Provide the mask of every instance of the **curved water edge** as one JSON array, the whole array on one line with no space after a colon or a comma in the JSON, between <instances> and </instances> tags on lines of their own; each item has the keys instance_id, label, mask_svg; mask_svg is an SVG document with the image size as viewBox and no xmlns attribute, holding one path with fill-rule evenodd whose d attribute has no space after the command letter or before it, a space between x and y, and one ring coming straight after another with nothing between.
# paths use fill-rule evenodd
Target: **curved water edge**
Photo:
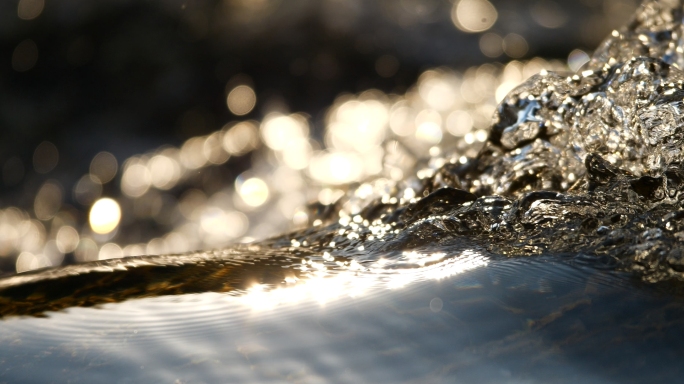
<instances>
[{"instance_id":1,"label":"curved water edge","mask_svg":"<svg viewBox=\"0 0 684 384\"><path fill-rule=\"evenodd\" d=\"M264 248L254 245L194 254L116 259L19 275L0 281L0 317L32 315L36 316L73 307L89 307L135 299L172 295L182 295L206 292L223 292L235 297L242 297L254 306L272 307L281 303L290 303L313 297L323 302L346 296L353 297L386 289L394 289L413 284L444 279L496 263L502 271L506 271L508 257L489 253L485 248L461 238L454 242L407 251L367 254L357 257L344 257L326 252L311 252L307 250ZM612 259L598 259L575 254L560 254L553 257L535 257L531 264L549 265L553 260L606 274L606 286L618 282L633 284L628 275L615 272ZM528 263L523 260L514 259L509 262L515 269ZM612 279L609 274L617 274L624 279Z\"/></svg>"},{"instance_id":2,"label":"curved water edge","mask_svg":"<svg viewBox=\"0 0 684 384\"><path fill-rule=\"evenodd\" d=\"M293 302L282 302L283 296L253 291L238 295L206 293L140 299L102 305L98 309L78 308L50 313L48 318L12 318L4 320L0 329L0 340L13 348L2 349L2 377L9 380L88 381L104 378L116 378L117 382L165 381L174 382L280 382L284 381L393 382L431 381L436 382L575 382L580 379L595 382L638 382L655 377L673 380L680 374L678 359L683 349L670 341L681 336L684 303L652 291L636 288L625 274L608 273L552 255L532 258L501 258L484 266L434 280L418 280L399 288L378 287L356 295L335 291L328 297L318 288Z\"/></svg>"}]
</instances>

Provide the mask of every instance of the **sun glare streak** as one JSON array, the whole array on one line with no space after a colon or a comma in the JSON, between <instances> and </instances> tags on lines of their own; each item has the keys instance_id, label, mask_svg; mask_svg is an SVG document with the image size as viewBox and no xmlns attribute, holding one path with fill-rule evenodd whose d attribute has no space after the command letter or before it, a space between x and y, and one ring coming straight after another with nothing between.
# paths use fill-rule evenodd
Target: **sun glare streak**
<instances>
[{"instance_id":1,"label":"sun glare streak","mask_svg":"<svg viewBox=\"0 0 684 384\"><path fill-rule=\"evenodd\" d=\"M385 289L399 289L414 283L430 280L439 280L464 273L468 271L487 266L490 262L488 257L474 250L464 250L460 255L452 257L443 252L433 253L405 252L397 259L382 258L370 265L365 266L355 260L345 262L337 261L329 254L325 253L321 256L322 262L302 258L300 269L303 275L297 279L290 277L286 278L280 286L271 286L260 284L253 285L237 298L240 303L257 311L270 310L282 305L293 304L308 300L316 302L322 305L346 297L359 297L374 291Z\"/></svg>"}]
</instances>

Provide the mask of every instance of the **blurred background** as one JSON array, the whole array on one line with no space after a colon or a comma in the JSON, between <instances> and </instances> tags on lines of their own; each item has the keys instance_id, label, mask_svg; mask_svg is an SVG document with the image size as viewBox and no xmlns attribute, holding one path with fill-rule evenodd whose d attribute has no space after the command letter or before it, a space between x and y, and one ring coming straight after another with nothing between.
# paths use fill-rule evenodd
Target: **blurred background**
<instances>
[{"instance_id":1,"label":"blurred background","mask_svg":"<svg viewBox=\"0 0 684 384\"><path fill-rule=\"evenodd\" d=\"M513 86L542 69L576 71L610 31L624 24L639 4L634 0L237 0L99 0L22 0L0 2L0 275L67 263L133 255L189 251L264 238L294 227L316 223L306 203L316 201L320 210L335 202L355 183L355 199L347 201L344 211L353 214L369 197L383 195L421 157L444 154L442 163L428 164L428 168L474 155L485 134L496 104ZM399 198L411 199L408 187Z\"/></svg>"}]
</instances>

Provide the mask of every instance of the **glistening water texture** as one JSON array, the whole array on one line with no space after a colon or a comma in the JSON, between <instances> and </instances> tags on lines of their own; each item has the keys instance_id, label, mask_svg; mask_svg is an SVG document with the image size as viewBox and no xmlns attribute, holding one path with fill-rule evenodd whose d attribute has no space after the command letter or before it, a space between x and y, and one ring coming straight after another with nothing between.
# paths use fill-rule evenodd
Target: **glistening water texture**
<instances>
[{"instance_id":1,"label":"glistening water texture","mask_svg":"<svg viewBox=\"0 0 684 384\"><path fill-rule=\"evenodd\" d=\"M484 255L452 247L450 256L460 265L455 275L442 274L437 282L429 277L430 272L415 270L411 273L422 277L401 288L373 290L368 285L378 278L361 275L333 277L306 290L306 285L270 290L256 286L241 294L202 293L132 300L96 309L78 308L50 314L49 318L6 319L0 328L0 341L11 348L2 349L2 378L7 381L66 382L240 382L249 383L278 382L520 382L539 383L676 381L681 373L680 357L684 307L651 291L636 290L623 277L565 262L557 256L492 261L485 267L469 269L480 264ZM402 274L387 272L388 279ZM204 274L194 278L213 278Z\"/></svg>"},{"instance_id":2,"label":"glistening water texture","mask_svg":"<svg viewBox=\"0 0 684 384\"><path fill-rule=\"evenodd\" d=\"M75 380L212 382L216 381L453 382L578 382L673 381L681 378L684 303L681 294L684 261L682 192L684 188L682 118L684 87L682 40L684 7L681 1L645 1L628 27L612 34L577 74L563 75L545 70L511 91L496 108L490 131L470 157L477 132L450 147L442 145L441 112L452 106L439 107L451 89L436 81L418 92L435 92L433 111L423 114L406 136L412 140L388 140L372 128L388 116L380 101L347 99L330 117L329 142L339 151L316 152L333 185L371 177L353 189L318 193L329 200L309 209L304 219L312 226L269 240L220 250L178 255L115 259L20 274L0 281L1 314L6 317L0 329L3 344L16 346L2 350L1 371L7 380L71 378ZM288 149L269 123L288 128L288 136L303 140L307 134L302 115L271 116L263 123L264 141L283 160ZM270 198L268 185L249 173L235 183L246 205L262 205ZM146 157L126 165L140 176L130 178L131 193L143 195L153 184ZM205 157L186 157L185 168L200 167L210 160L215 138L185 144L202 149ZM425 144L430 158L411 162L397 152L413 153L410 141ZM377 169L359 171L353 161L370 161L377 148L384 148ZM208 234L228 216L216 210L205 221ZM365 133L374 146L353 140L345 124ZM75 244L78 233L65 229L62 246ZM354 108L366 110L366 126L354 122ZM468 119L459 113L453 117L456 131ZM47 216L56 210L48 199L42 206ZM297 156L286 161L292 170L301 166ZM404 126L389 124L399 137ZM394 172L398 177L372 177Z\"/></svg>"}]
</instances>

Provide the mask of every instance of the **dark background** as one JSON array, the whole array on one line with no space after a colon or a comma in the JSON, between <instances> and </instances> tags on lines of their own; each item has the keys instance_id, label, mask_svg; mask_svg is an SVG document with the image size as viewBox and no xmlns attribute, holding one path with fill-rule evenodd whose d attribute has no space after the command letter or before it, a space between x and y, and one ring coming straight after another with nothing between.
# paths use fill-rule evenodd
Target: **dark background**
<instances>
[{"instance_id":1,"label":"dark background","mask_svg":"<svg viewBox=\"0 0 684 384\"><path fill-rule=\"evenodd\" d=\"M18 18L17 1L0 1L0 164L4 173L0 185L0 206L29 203L38 185L48 176L69 185L88 170L90 160L98 151L107 150L120 160L165 144L178 145L190 137L215 131L231 120L247 118L260 119L268 110L302 111L311 115L314 126L320 128L323 111L341 92L358 92L371 88L400 93L405 91L423 70L439 65L462 68L488 61L508 61L511 57L490 58L481 53L478 43L481 35L460 32L449 18L453 3L446 0L203 0L199 1L89 0L46 0L42 13L31 21ZM636 5L634 0L590 0L564 1L538 0L491 0L498 10L498 20L490 31L502 35L515 32L526 39L530 48L524 58L536 56L564 59L573 48L593 49L611 29L623 24ZM225 105L226 89L237 83L249 83L257 93L257 107L245 117L234 117ZM35 173L32 163L33 150L45 139L55 144L59 151L59 163L49 176ZM12 54L27 38L34 42L38 55L34 64L17 70ZM376 61L383 55L397 61L396 72L387 78L376 72ZM556 28L543 27L539 15L562 21ZM20 176L6 177L9 168L15 167L19 158L24 169Z\"/></svg>"}]
</instances>

